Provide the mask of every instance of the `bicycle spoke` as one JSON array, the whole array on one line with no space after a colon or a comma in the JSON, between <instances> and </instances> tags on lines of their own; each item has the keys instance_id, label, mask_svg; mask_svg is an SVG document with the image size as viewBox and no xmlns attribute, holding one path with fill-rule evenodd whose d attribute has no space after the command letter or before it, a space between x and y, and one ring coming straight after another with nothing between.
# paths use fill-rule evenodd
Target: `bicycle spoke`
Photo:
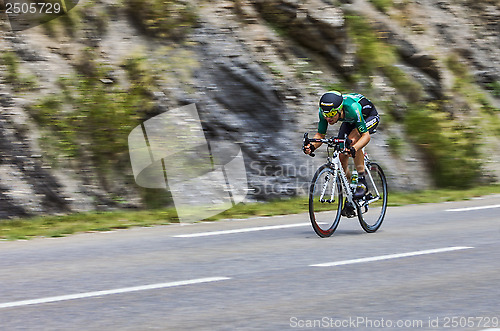
<instances>
[{"instance_id":1,"label":"bicycle spoke","mask_svg":"<svg viewBox=\"0 0 500 331\"><path fill-rule=\"evenodd\" d=\"M309 198L309 212L312 225L317 234L321 237L328 237L334 232L340 220L340 212L342 205L342 199L339 180L338 177L326 164L318 169L311 184ZM331 199L324 200L325 195Z\"/></svg>"}]
</instances>

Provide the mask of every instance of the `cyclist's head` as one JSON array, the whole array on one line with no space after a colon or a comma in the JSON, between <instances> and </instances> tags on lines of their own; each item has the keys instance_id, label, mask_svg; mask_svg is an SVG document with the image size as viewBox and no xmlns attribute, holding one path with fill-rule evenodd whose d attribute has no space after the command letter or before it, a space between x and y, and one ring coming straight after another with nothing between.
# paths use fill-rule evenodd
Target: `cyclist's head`
<instances>
[{"instance_id":1,"label":"cyclist's head","mask_svg":"<svg viewBox=\"0 0 500 331\"><path fill-rule=\"evenodd\" d=\"M333 117L341 110L343 103L343 97L341 93L336 91L331 91L325 93L320 99L319 105L322 112L325 117Z\"/></svg>"}]
</instances>

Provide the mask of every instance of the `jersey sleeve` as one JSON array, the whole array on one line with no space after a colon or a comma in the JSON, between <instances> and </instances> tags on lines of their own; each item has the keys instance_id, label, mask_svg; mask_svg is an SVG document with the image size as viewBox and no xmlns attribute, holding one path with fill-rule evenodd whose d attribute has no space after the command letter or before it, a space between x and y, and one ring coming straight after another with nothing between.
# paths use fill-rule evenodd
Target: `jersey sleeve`
<instances>
[{"instance_id":1,"label":"jersey sleeve","mask_svg":"<svg viewBox=\"0 0 500 331\"><path fill-rule=\"evenodd\" d=\"M318 129L318 133L322 134L326 134L328 125L328 123L324 117L323 116L321 112L321 111L318 112L319 118Z\"/></svg>"}]
</instances>

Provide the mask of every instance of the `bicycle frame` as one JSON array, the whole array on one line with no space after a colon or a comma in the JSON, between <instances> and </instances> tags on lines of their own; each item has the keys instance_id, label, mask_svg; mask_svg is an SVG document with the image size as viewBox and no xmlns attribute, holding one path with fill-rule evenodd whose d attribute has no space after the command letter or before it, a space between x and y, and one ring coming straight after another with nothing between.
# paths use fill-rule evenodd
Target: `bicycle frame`
<instances>
[{"instance_id":1,"label":"bicycle frame","mask_svg":"<svg viewBox=\"0 0 500 331\"><path fill-rule=\"evenodd\" d=\"M339 157L340 151L339 144L343 143L348 147L351 143L350 139L341 139L337 138L323 139L309 139L307 135L304 135L304 144L312 142L321 142L327 144L327 164L334 172L333 176L334 180L340 173L342 192L349 203L361 207L365 206L380 199L380 194L377 187L375 184L369 168L370 161L367 153L362 150L364 157L365 172L372 186L375 190L376 196L368 201L364 200L353 200L353 192L350 186L350 182L343 168ZM320 202L325 202L324 196L328 187L328 182L324 182L320 198ZM329 201L332 202L336 189L336 185L332 185L332 190ZM333 153L330 151L333 147ZM313 153L311 156L315 156Z\"/></svg>"},{"instance_id":2,"label":"bicycle frame","mask_svg":"<svg viewBox=\"0 0 500 331\"><path fill-rule=\"evenodd\" d=\"M334 172L333 179L337 178L337 175L340 175L342 191L347 199L350 203L354 204L353 193L350 187L350 182L346 175L341 163L339 156L339 151L335 148L331 157L330 154L330 146L328 146L327 151L328 155L327 160L327 164ZM335 193L336 185L332 185L331 199L333 199L334 193ZM326 193L322 190L322 196ZM323 187L326 192L327 187Z\"/></svg>"}]
</instances>

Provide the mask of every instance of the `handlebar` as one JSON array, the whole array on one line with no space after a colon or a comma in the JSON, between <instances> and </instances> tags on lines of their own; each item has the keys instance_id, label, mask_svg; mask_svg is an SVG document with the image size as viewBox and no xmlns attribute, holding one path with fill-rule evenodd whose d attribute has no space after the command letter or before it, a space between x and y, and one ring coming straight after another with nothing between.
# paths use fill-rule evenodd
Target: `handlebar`
<instances>
[{"instance_id":1,"label":"handlebar","mask_svg":"<svg viewBox=\"0 0 500 331\"><path fill-rule=\"evenodd\" d=\"M318 139L312 138L311 140L308 136L308 133L304 133L303 144L303 150L305 150L305 146L306 146L313 142L318 142L325 143L330 147L334 147L339 148L339 144L344 144L344 148L349 149L352 142L352 140L348 138L343 139L341 138L332 137L328 139ZM309 155L312 157L316 156L315 155L312 151Z\"/></svg>"}]
</instances>

